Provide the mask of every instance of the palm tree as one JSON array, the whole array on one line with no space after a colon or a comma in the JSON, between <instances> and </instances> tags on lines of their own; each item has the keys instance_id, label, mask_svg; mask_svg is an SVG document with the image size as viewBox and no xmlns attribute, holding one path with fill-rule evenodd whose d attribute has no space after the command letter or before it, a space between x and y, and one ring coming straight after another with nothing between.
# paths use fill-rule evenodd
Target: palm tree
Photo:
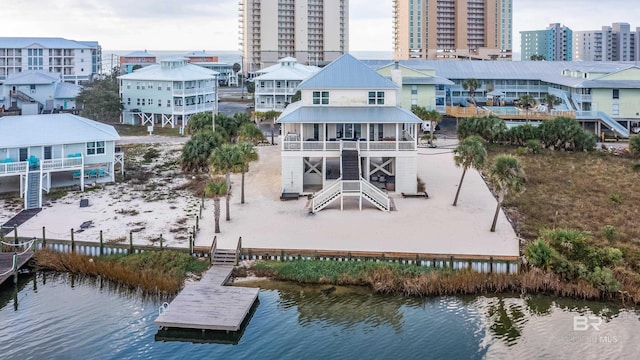
<instances>
[{"instance_id":1,"label":"palm tree","mask_svg":"<svg viewBox=\"0 0 640 360\"><path fill-rule=\"evenodd\" d=\"M460 191L467 169L471 167L477 169L481 169L485 164L487 157L487 152L483 145L482 138L476 134L463 139L454 150L454 160L457 167L463 166L463 171L453 204L453 206L456 206Z\"/></svg>"},{"instance_id":2,"label":"palm tree","mask_svg":"<svg viewBox=\"0 0 640 360\"><path fill-rule=\"evenodd\" d=\"M266 112L265 112L264 116L267 118L273 119L270 125L271 131L271 144L274 145L274 130L275 122L277 118L281 113L275 110L270 110Z\"/></svg>"},{"instance_id":3,"label":"palm tree","mask_svg":"<svg viewBox=\"0 0 640 360\"><path fill-rule=\"evenodd\" d=\"M547 93L542 97L541 101L547 104L547 109L548 113L551 113L555 105L559 105L562 104L562 100L558 97L552 94Z\"/></svg>"},{"instance_id":4,"label":"palm tree","mask_svg":"<svg viewBox=\"0 0 640 360\"><path fill-rule=\"evenodd\" d=\"M468 90L468 91L477 113L477 104L475 98L475 91L482 86L481 85L480 83L477 79L473 78L467 78L469 79L465 79L462 83L462 86L464 90Z\"/></svg>"},{"instance_id":5,"label":"palm tree","mask_svg":"<svg viewBox=\"0 0 640 360\"><path fill-rule=\"evenodd\" d=\"M237 146L229 144L224 144L214 150L209 159L209 163L212 169L212 173L224 173L226 182L228 187L226 197L226 221L230 221L230 202L231 190L230 173L233 171L238 169L242 163L242 156Z\"/></svg>"},{"instance_id":6,"label":"palm tree","mask_svg":"<svg viewBox=\"0 0 640 360\"><path fill-rule=\"evenodd\" d=\"M220 233L219 221L220 217L220 198L227 195L228 190L226 181L221 177L215 177L208 182L205 188L205 196L214 198L214 209L215 233Z\"/></svg>"},{"instance_id":7,"label":"palm tree","mask_svg":"<svg viewBox=\"0 0 640 360\"><path fill-rule=\"evenodd\" d=\"M525 109L525 119L528 123L528 119L529 109L530 109L536 105L536 101L532 94L522 94L517 101L518 106L524 109Z\"/></svg>"},{"instance_id":8,"label":"palm tree","mask_svg":"<svg viewBox=\"0 0 640 360\"><path fill-rule=\"evenodd\" d=\"M245 204L244 190L245 186L245 174L249 169L249 164L250 162L258 160L258 154L255 149L253 145L249 143L244 142L237 145L237 146L241 154L242 159L242 163L240 169L242 175L241 179L241 204Z\"/></svg>"},{"instance_id":9,"label":"palm tree","mask_svg":"<svg viewBox=\"0 0 640 360\"><path fill-rule=\"evenodd\" d=\"M256 145L260 142L265 140L265 137L261 130L252 122L246 123L241 126L239 133L238 139L243 142L248 142L254 145Z\"/></svg>"},{"instance_id":10,"label":"palm tree","mask_svg":"<svg viewBox=\"0 0 640 360\"><path fill-rule=\"evenodd\" d=\"M525 175L522 166L519 161L514 155L503 154L497 156L494 161L494 164L490 171L489 181L493 186L498 198L498 201L490 232L495 232L497 220L502 203L506 195L516 196L524 190Z\"/></svg>"},{"instance_id":11,"label":"palm tree","mask_svg":"<svg viewBox=\"0 0 640 360\"><path fill-rule=\"evenodd\" d=\"M432 109L433 110L428 110L421 106L412 106L412 112L423 121L429 121L431 126L430 127L430 139L429 143L433 146L434 137L434 133L436 125L436 123L440 121L442 117L440 113L436 110Z\"/></svg>"}]
</instances>

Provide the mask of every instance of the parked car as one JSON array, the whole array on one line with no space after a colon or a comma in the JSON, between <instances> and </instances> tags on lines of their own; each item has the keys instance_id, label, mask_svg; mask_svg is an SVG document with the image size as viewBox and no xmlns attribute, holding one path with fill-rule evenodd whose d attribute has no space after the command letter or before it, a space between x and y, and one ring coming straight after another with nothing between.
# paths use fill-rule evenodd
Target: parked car
<instances>
[{"instance_id":1,"label":"parked car","mask_svg":"<svg viewBox=\"0 0 640 360\"><path fill-rule=\"evenodd\" d=\"M620 140L620 135L616 132L610 129L606 128L603 127L601 131L600 140L601 141L603 142L608 141L616 141L616 142Z\"/></svg>"}]
</instances>

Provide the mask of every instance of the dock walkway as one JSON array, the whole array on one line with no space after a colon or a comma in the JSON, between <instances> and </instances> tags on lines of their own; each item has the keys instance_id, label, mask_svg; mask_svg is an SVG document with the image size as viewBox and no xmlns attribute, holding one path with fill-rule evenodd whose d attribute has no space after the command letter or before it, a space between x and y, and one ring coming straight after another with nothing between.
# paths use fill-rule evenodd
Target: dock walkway
<instances>
[{"instance_id":1,"label":"dock walkway","mask_svg":"<svg viewBox=\"0 0 640 360\"><path fill-rule=\"evenodd\" d=\"M153 324L158 326L172 328L202 329L211 330L236 331L240 330L243 321L258 297L259 289L255 288L232 287L224 286L233 270L233 266L213 266L205 274L200 281L188 284L160 314Z\"/></svg>"},{"instance_id":2,"label":"dock walkway","mask_svg":"<svg viewBox=\"0 0 640 360\"><path fill-rule=\"evenodd\" d=\"M14 272L8 270L11 270L13 265L13 252L0 252L0 285L2 285L5 281L13 276ZM34 253L32 252L27 252L18 256L17 267L19 269L22 267L33 257Z\"/></svg>"}]
</instances>

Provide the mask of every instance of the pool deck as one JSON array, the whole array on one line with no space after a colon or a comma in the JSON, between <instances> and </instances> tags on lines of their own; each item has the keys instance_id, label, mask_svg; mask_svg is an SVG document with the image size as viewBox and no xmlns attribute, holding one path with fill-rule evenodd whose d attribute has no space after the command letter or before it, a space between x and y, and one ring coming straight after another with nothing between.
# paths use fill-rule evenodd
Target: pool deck
<instances>
[{"instance_id":1,"label":"pool deck","mask_svg":"<svg viewBox=\"0 0 640 360\"><path fill-rule=\"evenodd\" d=\"M519 239L502 211L499 215L496 232L489 231L497 203L480 174L472 169L468 170L461 191L458 206L454 207L452 203L462 172L454 163L452 151L458 140L436 140L437 148L420 148L418 152L418 175L425 183L429 198L404 198L399 194L391 194L397 210L386 213L369 206L358 212L357 203L345 204L345 211L340 211L338 202L312 216L305 207L307 198L290 201L279 201L281 167L279 146L258 147L260 160L250 165L250 170L245 179L246 204L240 204L240 175L232 175L233 193L231 200L231 221L225 221L224 199L221 201L220 232L217 236L218 248L235 249L241 236L243 248L294 249L346 251L426 253L453 256L469 255L487 257L498 256L515 258L519 257ZM210 246L214 236L213 201L208 199L200 225L201 230L196 237L196 246Z\"/></svg>"}]
</instances>

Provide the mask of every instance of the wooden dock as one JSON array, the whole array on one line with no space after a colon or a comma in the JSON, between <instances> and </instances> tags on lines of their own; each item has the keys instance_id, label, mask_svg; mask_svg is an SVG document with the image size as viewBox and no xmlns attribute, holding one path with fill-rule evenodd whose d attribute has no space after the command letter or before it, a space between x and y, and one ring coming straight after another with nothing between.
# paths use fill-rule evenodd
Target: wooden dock
<instances>
[{"instance_id":1,"label":"wooden dock","mask_svg":"<svg viewBox=\"0 0 640 360\"><path fill-rule=\"evenodd\" d=\"M239 331L244 320L258 297L259 289L255 288L232 287L224 286L233 270L233 266L214 266L205 273L201 280L187 285L158 317L154 322L155 325L168 328L176 328L233 331Z\"/></svg>"},{"instance_id":2,"label":"wooden dock","mask_svg":"<svg viewBox=\"0 0 640 360\"><path fill-rule=\"evenodd\" d=\"M12 271L7 274L3 274L12 268L13 264L13 252L0 252L0 286L7 280L14 276ZM32 252L28 252L18 257L17 266L19 270L21 268L33 257L34 253Z\"/></svg>"}]
</instances>

